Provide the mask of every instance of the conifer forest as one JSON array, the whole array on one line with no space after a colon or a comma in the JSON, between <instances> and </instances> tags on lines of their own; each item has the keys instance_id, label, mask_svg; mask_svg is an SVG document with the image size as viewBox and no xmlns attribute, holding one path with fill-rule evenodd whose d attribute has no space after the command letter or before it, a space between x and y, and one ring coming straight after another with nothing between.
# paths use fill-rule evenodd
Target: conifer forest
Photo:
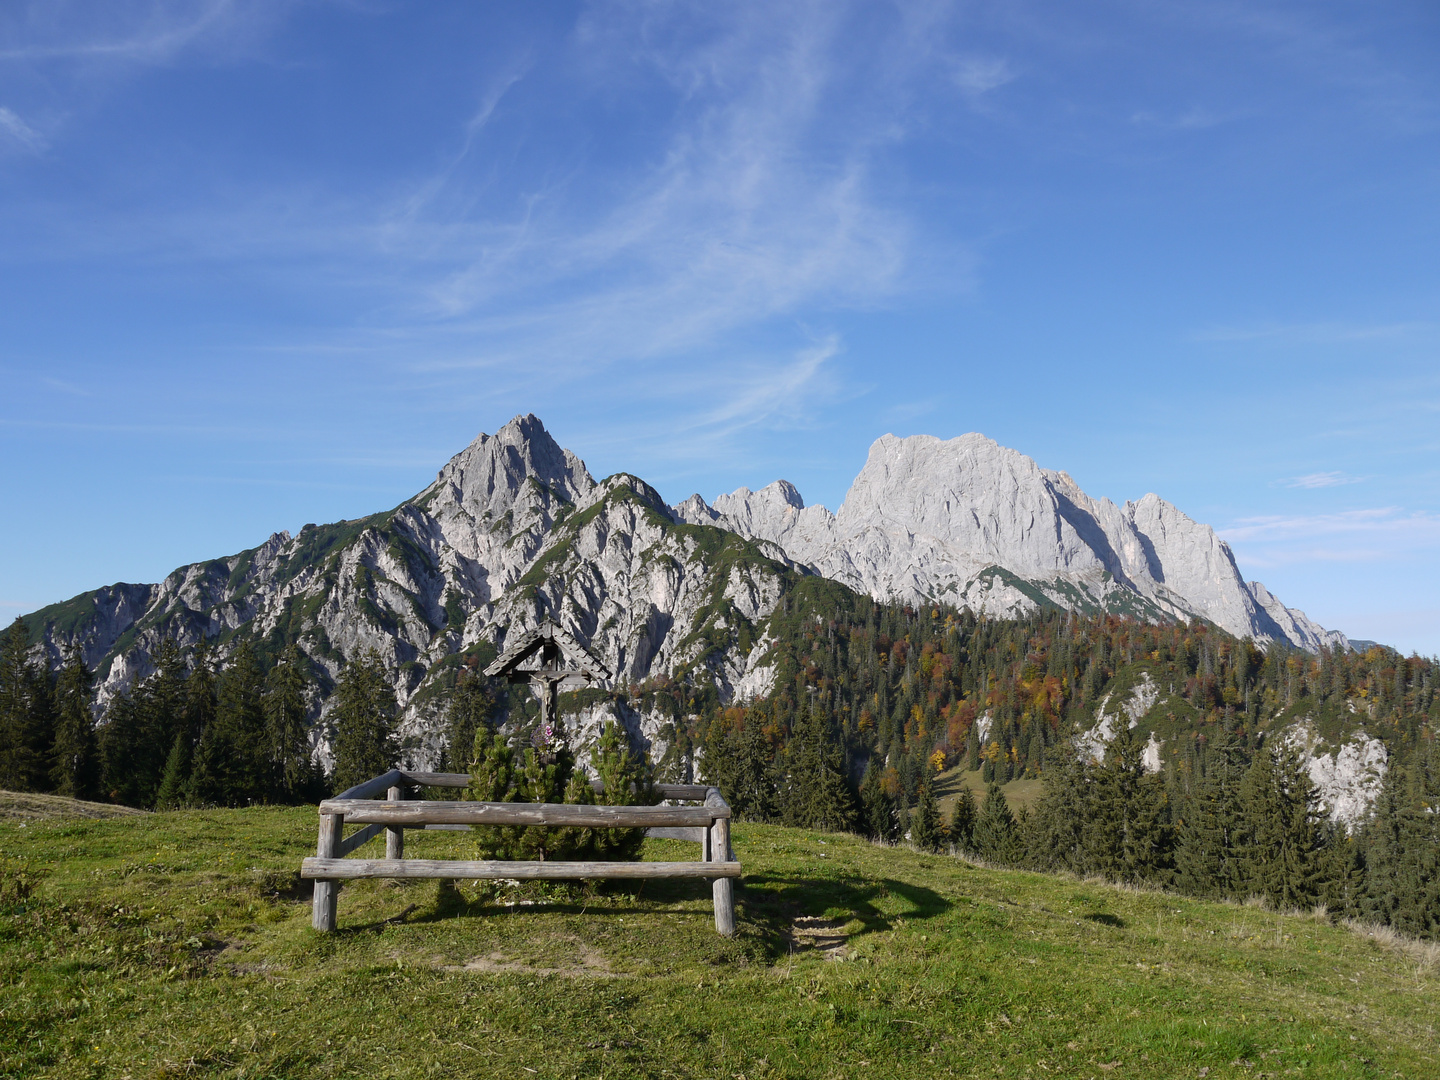
<instances>
[{"instance_id":1,"label":"conifer forest","mask_svg":"<svg viewBox=\"0 0 1440 1080\"><path fill-rule=\"evenodd\" d=\"M775 679L769 695L747 703L720 701L713 683L688 674L560 697L562 714L605 699L672 718L683 768L720 787L739 818L862 835L1039 871L1063 870L1211 898L1261 899L1278 908L1317 907L1440 940L1440 719L1435 662L1382 647L1312 654L1273 643L1263 650L1200 622L1160 624L1050 610L1015 620L977 618L967 611L876 602L814 577L788 596L770 626ZM159 808L309 802L383 771L400 759L395 698L374 652L345 665L325 715L334 764L328 775L315 764L311 729L321 686L306 657L293 646L263 658L243 644L221 664L209 648L161 647L152 674L112 699L96 724L92 672L73 654L53 673L32 659L24 624L17 619L0 642L0 787ZM447 766L492 781L525 745L534 702L484 678L472 656L453 678L440 705L448 735ZM1369 813L1348 825L1327 814L1292 733L1301 720L1332 740L1357 731L1384 744L1388 767ZM977 800L965 786L942 814L937 778L958 768L976 776L985 791ZM1018 778L1038 781L1041 793L1027 806L1010 807L1001 786ZM1132 728L1120 707L1139 687L1149 695ZM611 727L597 762L625 761ZM652 766L629 762L635 784L649 783ZM517 779L503 797L524 800L524 783ZM1093 736L1102 716L1110 726L1103 741Z\"/></svg>"}]
</instances>

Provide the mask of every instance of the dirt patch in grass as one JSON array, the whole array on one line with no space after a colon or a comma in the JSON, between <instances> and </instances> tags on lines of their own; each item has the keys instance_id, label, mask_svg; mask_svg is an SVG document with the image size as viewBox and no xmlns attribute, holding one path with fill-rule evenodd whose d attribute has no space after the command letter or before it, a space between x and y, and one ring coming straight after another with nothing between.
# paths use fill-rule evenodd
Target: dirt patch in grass
<instances>
[{"instance_id":1,"label":"dirt patch in grass","mask_svg":"<svg viewBox=\"0 0 1440 1080\"><path fill-rule=\"evenodd\" d=\"M828 960L844 960L848 954L847 943L848 937L843 930L846 920L838 919L828 919L816 916L806 916L795 919L790 934L791 947L794 952L814 951Z\"/></svg>"},{"instance_id":2,"label":"dirt patch in grass","mask_svg":"<svg viewBox=\"0 0 1440 1080\"><path fill-rule=\"evenodd\" d=\"M530 975L552 975L564 977L593 977L608 978L627 977L624 973L613 971L606 956L590 947L578 937L568 935L564 940L573 946L573 956L570 961L549 965L537 965L499 950L471 958L459 965L439 964L445 971L458 972L498 973L502 972Z\"/></svg>"}]
</instances>

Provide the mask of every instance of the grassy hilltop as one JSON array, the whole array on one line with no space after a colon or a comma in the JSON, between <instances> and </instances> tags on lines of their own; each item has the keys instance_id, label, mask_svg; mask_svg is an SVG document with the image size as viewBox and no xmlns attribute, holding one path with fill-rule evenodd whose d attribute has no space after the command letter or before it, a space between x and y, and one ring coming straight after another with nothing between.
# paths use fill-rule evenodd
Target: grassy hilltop
<instances>
[{"instance_id":1,"label":"grassy hilltop","mask_svg":"<svg viewBox=\"0 0 1440 1080\"><path fill-rule=\"evenodd\" d=\"M391 882L345 885L340 896L340 933L316 936L295 870L314 844L313 809L185 811L118 818L0 816L0 1077L727 1077L1256 1077L1432 1077L1440 1074L1433 1005L1440 980L1434 954L1313 919L1029 873L988 870L951 858L876 846L854 837L737 823L734 845L745 868L737 939L715 936L705 884L648 882L640 893ZM463 833L409 833L407 855L467 856ZM691 846L651 841L646 857L692 858Z\"/></svg>"}]
</instances>

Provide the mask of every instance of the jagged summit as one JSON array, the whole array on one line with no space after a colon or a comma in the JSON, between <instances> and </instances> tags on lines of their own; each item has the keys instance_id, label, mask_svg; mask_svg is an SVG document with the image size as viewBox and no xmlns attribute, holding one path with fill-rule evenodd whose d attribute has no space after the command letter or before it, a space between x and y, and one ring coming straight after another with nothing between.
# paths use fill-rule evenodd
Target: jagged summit
<instances>
[{"instance_id":1,"label":"jagged summit","mask_svg":"<svg viewBox=\"0 0 1440 1080\"><path fill-rule=\"evenodd\" d=\"M976 432L946 440L927 435L877 438L838 512L806 504L791 484L781 480L755 493L744 487L707 505L697 495L674 509L681 519L711 523L779 545L791 558L877 598L948 602L997 615L1017 614L1045 600L1073 609L1115 611L1147 617L1202 617L1239 636L1286 641L1308 649L1347 644L1343 635L1320 628L1300 612L1285 607L1258 583L1244 582L1229 548L1208 525L1198 523L1153 493L1119 507L1108 499L1093 499L1065 472L1043 469L1031 458Z\"/></svg>"},{"instance_id":2,"label":"jagged summit","mask_svg":"<svg viewBox=\"0 0 1440 1080\"><path fill-rule=\"evenodd\" d=\"M1347 643L1281 602L1259 583L1242 581L1229 548L1213 531L1153 494L1122 506L1086 495L1073 479L977 433L950 439L885 436L877 439L838 512L806 502L787 480L669 507L651 485L622 472L597 483L579 457L559 445L536 417L527 413L476 439L441 468L433 484L393 511L272 536L251 550L178 568L158 585L112 585L36 612L26 620L54 665L72 642L98 670L102 702L153 670L152 654L162 640L217 642L222 657L246 640L265 650L296 643L332 681L348 660L374 648L385 660L409 729L422 742L436 738L431 706L462 654L498 648L508 629L522 633L551 617L629 685L664 676L707 682L723 701L766 693L776 673L760 643L775 611L806 574L816 573L880 598L947 602L995 615L1020 614L1047 602L1078 611L1108 611L1149 619L1202 616L1233 633L1315 649Z\"/></svg>"},{"instance_id":3,"label":"jagged summit","mask_svg":"<svg viewBox=\"0 0 1440 1080\"><path fill-rule=\"evenodd\" d=\"M477 517L501 515L511 508L522 486L531 479L549 487L558 496L572 503L588 494L596 486L583 461L573 453L560 447L535 415L517 416L491 436L482 433L468 446L453 457L438 473L436 480L416 501L431 496L441 497Z\"/></svg>"}]
</instances>

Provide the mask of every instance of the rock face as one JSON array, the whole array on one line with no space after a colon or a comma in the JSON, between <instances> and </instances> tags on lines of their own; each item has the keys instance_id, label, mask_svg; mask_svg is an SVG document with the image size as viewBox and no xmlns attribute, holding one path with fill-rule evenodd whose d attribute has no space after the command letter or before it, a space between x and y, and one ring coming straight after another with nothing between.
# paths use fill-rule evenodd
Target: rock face
<instances>
[{"instance_id":1,"label":"rock face","mask_svg":"<svg viewBox=\"0 0 1440 1080\"><path fill-rule=\"evenodd\" d=\"M625 474L597 483L577 456L559 447L534 416L522 416L491 436L483 434L442 468L431 485L392 512L271 536L260 548L178 569L158 586L115 585L42 610L29 618L53 665L72 641L81 643L87 662L99 668L101 701L152 671L151 652L168 636L185 645L226 636L222 657L245 639L272 650L295 641L331 683L347 660L373 647L390 671L403 712L401 728L417 764L434 763L440 750L437 694L463 654L499 650L507 632L529 629L545 616L555 617L617 673L617 688L680 672L709 683L727 700L741 687L750 695L767 693L773 673L755 666L766 619L800 575L775 545L755 543L717 527L680 524L653 488ZM621 705L610 708L639 742L665 749L667 719ZM327 750L321 723L316 748L323 761Z\"/></svg>"},{"instance_id":2,"label":"rock face","mask_svg":"<svg viewBox=\"0 0 1440 1080\"><path fill-rule=\"evenodd\" d=\"M867 461L836 514L821 506L807 507L793 485L781 480L755 493L744 487L707 505L698 494L673 509L680 520L718 525L755 540L773 542L793 560L879 599L950 603L995 616L1016 616L1047 602L1082 612L1111 612L1144 618L1201 617L1238 636L1288 643L1311 650L1349 645L1343 634L1322 629L1300 612L1285 607L1258 582L1245 583L1228 546L1215 533L1152 493L1122 506L1088 497L1066 473L1041 469L1032 459L976 433L945 441L929 436L883 436L872 445Z\"/></svg>"},{"instance_id":3,"label":"rock face","mask_svg":"<svg viewBox=\"0 0 1440 1080\"><path fill-rule=\"evenodd\" d=\"M708 505L698 495L673 509L644 481L622 473L597 483L578 456L560 447L533 415L478 438L448 462L426 489L391 512L273 535L256 549L179 568L157 585L114 584L44 609L26 619L55 666L72 642L98 670L102 702L153 670L151 654L162 640L221 642L221 658L246 641L271 654L295 642L331 684L349 659L374 648L391 674L417 765L437 760L440 693L463 656L503 649L505 635L553 616L617 673L617 688L677 677L708 688L724 701L768 694L776 673L764 662L773 613L803 575L817 573L881 598L945 601L995 615L1019 614L1043 603L1150 618L1203 615L1233 633L1313 647L1345 643L1239 575L1228 547L1212 532L1153 495L1121 507L1088 498L1065 473L1052 472L980 435L878 439L838 514L806 505L785 480L755 492L743 488ZM673 719L615 700L584 706L593 728L602 712L624 722L636 740L669 751L677 744ZM326 753L321 723L316 751Z\"/></svg>"}]
</instances>

